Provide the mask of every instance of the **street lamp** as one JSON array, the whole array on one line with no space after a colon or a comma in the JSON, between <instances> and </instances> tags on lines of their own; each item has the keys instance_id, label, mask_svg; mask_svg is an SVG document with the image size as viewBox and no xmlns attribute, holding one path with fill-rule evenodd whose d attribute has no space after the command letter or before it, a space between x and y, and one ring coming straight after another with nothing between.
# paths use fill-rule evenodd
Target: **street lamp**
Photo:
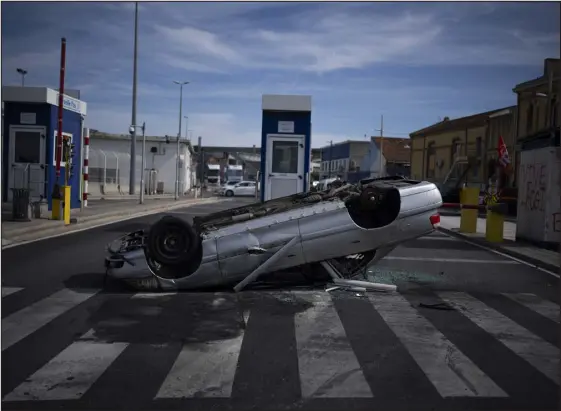
<instances>
[{"instance_id":1,"label":"street lamp","mask_svg":"<svg viewBox=\"0 0 561 411\"><path fill-rule=\"evenodd\" d=\"M129 128L129 132L132 138L135 138L136 134L136 128L140 128L142 131L142 145L141 168L140 191L139 199L139 203L142 204L144 203L144 186L145 164L145 121L141 126L133 124ZM136 166L136 164L133 165ZM132 167L131 170L132 173Z\"/></svg>"},{"instance_id":2,"label":"street lamp","mask_svg":"<svg viewBox=\"0 0 561 411\"><path fill-rule=\"evenodd\" d=\"M179 184L180 166L179 168L180 162L180 139L181 135L182 117L182 90L184 85L189 84L188 80L183 82L177 81L172 82L180 86L180 92L179 115L179 129L177 138L176 157L176 170L175 193L175 200L178 200L179 194Z\"/></svg>"},{"instance_id":3,"label":"street lamp","mask_svg":"<svg viewBox=\"0 0 561 411\"><path fill-rule=\"evenodd\" d=\"M24 87L25 75L28 73L27 70L25 70L21 68L17 68L17 74L18 72L21 76L21 86Z\"/></svg>"},{"instance_id":4,"label":"street lamp","mask_svg":"<svg viewBox=\"0 0 561 411\"><path fill-rule=\"evenodd\" d=\"M132 108L131 123L136 125L137 97L137 73L138 51L138 2L135 2L134 36L133 66L133 76L132 99ZM133 128L130 151L131 158L130 163L129 192L130 196L134 194L135 190L136 174L135 176L136 168L136 126Z\"/></svg>"}]
</instances>

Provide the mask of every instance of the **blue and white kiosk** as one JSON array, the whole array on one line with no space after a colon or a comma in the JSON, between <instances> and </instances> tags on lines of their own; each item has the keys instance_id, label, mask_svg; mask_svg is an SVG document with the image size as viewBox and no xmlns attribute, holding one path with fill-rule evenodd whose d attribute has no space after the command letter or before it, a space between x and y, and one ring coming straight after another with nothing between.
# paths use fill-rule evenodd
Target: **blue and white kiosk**
<instances>
[{"instance_id":1,"label":"blue and white kiosk","mask_svg":"<svg viewBox=\"0 0 561 411\"><path fill-rule=\"evenodd\" d=\"M309 174L311 157L311 96L295 95L262 95L262 129L261 152L261 201L265 201L302 192L308 191Z\"/></svg>"},{"instance_id":2,"label":"blue and white kiosk","mask_svg":"<svg viewBox=\"0 0 561 411\"><path fill-rule=\"evenodd\" d=\"M47 200L49 210L52 210L52 194L56 173L55 151L58 119L58 91L43 87L23 87L3 86L2 90L3 116L2 141L2 201L11 201L12 193L11 188L30 188L31 201ZM87 103L64 94L63 99L63 136L67 136L75 147L72 159L73 171L69 183L71 187L71 209L80 208L81 202L82 137L83 121L87 113ZM64 176L66 164L61 161L61 176Z\"/></svg>"}]
</instances>

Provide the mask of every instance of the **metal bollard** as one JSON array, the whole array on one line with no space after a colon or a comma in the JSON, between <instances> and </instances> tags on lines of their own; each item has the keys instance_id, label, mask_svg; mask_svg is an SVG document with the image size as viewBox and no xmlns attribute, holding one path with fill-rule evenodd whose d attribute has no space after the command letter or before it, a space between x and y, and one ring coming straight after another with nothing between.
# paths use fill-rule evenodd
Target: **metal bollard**
<instances>
[{"instance_id":1,"label":"metal bollard","mask_svg":"<svg viewBox=\"0 0 561 411\"><path fill-rule=\"evenodd\" d=\"M479 188L475 187L464 187L460 194L460 199L462 207L460 221L460 232L465 233L477 233L477 223L479 204Z\"/></svg>"},{"instance_id":2,"label":"metal bollard","mask_svg":"<svg viewBox=\"0 0 561 411\"><path fill-rule=\"evenodd\" d=\"M504 242L504 216L507 212L508 208L507 204L503 203L496 203L487 206L486 230L485 239L490 242Z\"/></svg>"},{"instance_id":3,"label":"metal bollard","mask_svg":"<svg viewBox=\"0 0 561 411\"><path fill-rule=\"evenodd\" d=\"M13 221L19 221L23 222L30 221L29 214L30 193L29 189L18 188L12 189L12 217Z\"/></svg>"}]
</instances>

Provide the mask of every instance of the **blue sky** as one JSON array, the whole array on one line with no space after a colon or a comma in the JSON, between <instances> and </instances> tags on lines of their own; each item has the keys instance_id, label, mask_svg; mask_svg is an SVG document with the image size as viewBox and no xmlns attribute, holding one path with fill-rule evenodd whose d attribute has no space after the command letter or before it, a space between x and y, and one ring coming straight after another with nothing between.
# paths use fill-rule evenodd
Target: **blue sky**
<instances>
[{"instance_id":1,"label":"blue sky","mask_svg":"<svg viewBox=\"0 0 561 411\"><path fill-rule=\"evenodd\" d=\"M177 135L179 90L172 80L191 81L184 89L184 115L190 116L188 125L193 137L201 135L206 145L259 145L261 122L261 94L311 94L313 103L313 145L318 148L330 140L361 139L365 134L378 135L380 115L384 115L385 135L403 137L446 116L452 118L515 104L514 84L542 75L544 57L559 57L559 3L228 3L216 2L184 3L148 2L139 5L138 122L146 121L149 135ZM2 2L2 85L19 84L18 66L28 70L26 85L58 87L61 36L67 38L67 65L66 88L79 88L88 106L87 126L108 132L126 133L131 119L134 13L134 3L94 3L64 2L56 3Z\"/></svg>"}]
</instances>

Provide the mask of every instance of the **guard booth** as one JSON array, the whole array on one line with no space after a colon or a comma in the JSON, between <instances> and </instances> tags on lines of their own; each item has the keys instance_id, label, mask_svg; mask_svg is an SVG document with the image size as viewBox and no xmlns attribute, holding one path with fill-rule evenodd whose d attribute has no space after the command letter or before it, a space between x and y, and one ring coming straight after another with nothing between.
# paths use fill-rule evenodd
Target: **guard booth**
<instances>
[{"instance_id":1,"label":"guard booth","mask_svg":"<svg viewBox=\"0 0 561 411\"><path fill-rule=\"evenodd\" d=\"M311 96L285 95L262 95L262 130L261 153L261 201L265 201L302 192L308 191L308 186L311 155Z\"/></svg>"},{"instance_id":2,"label":"guard booth","mask_svg":"<svg viewBox=\"0 0 561 411\"><path fill-rule=\"evenodd\" d=\"M56 173L56 163L55 156L58 119L58 91L43 87L23 87L3 86L2 97L4 107L2 137L2 202L12 201L12 188L29 188L32 202L47 200L49 210L52 209L52 194ZM87 110L87 103L64 94L63 99L63 135L69 138L70 144L74 144L72 159L72 172L69 182L71 189L71 209L80 208L81 196L81 178L82 126ZM61 160L61 185L67 165Z\"/></svg>"}]
</instances>

